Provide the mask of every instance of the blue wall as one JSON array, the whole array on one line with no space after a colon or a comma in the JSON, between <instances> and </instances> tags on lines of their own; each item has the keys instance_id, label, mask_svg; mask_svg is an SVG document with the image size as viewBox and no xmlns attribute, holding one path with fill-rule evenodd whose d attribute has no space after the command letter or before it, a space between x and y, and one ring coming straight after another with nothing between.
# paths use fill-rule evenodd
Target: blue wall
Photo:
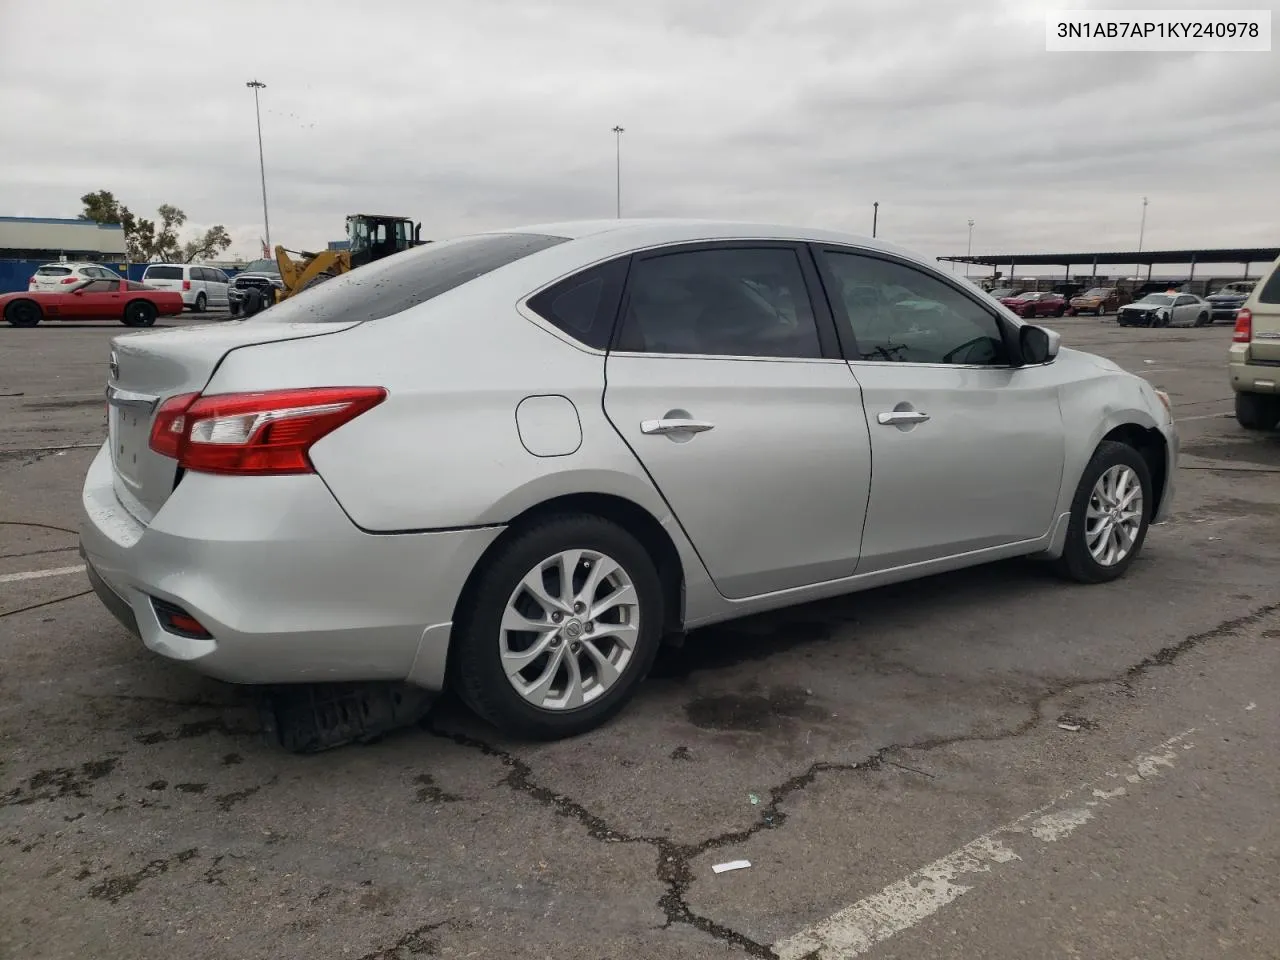
<instances>
[{"instance_id":1,"label":"blue wall","mask_svg":"<svg viewBox=\"0 0 1280 960\"><path fill-rule=\"evenodd\" d=\"M0 293L4 293L27 290L30 278L39 266L53 262L52 260L0 260ZM144 263L128 264L128 279L139 281L148 265ZM121 263L103 262L99 264L124 276L127 265ZM224 272L229 276L233 276L240 271L224 268Z\"/></svg>"}]
</instances>

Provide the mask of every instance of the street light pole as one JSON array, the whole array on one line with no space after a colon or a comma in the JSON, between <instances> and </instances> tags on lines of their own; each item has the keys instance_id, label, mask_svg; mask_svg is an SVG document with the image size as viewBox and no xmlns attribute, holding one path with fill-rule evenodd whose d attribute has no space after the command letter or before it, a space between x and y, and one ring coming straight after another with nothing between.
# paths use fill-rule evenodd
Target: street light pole
<instances>
[{"instance_id":1,"label":"street light pole","mask_svg":"<svg viewBox=\"0 0 1280 960\"><path fill-rule=\"evenodd\" d=\"M1138 253L1142 252L1145 229L1145 221L1148 202L1148 197L1142 196L1142 213L1140 225L1140 232L1138 244ZM1135 264L1135 278L1140 270L1141 264Z\"/></svg>"},{"instance_id":2,"label":"street light pole","mask_svg":"<svg viewBox=\"0 0 1280 960\"><path fill-rule=\"evenodd\" d=\"M615 125L611 131L615 133L616 143L616 218L621 219L621 162L620 158L621 142L621 136L625 131L623 127L619 125Z\"/></svg>"},{"instance_id":3,"label":"street light pole","mask_svg":"<svg viewBox=\"0 0 1280 960\"><path fill-rule=\"evenodd\" d=\"M265 239L268 252L267 257L271 256L271 243L265 179L265 168L262 139L259 98L259 90L266 88L266 84L256 80L246 81L246 87L251 88L254 95L260 165L260 172L263 204Z\"/></svg>"},{"instance_id":4,"label":"street light pole","mask_svg":"<svg viewBox=\"0 0 1280 960\"><path fill-rule=\"evenodd\" d=\"M873 223L872 236L874 239L877 235L878 217L878 212L879 202L877 201L873 203Z\"/></svg>"},{"instance_id":5,"label":"street light pole","mask_svg":"<svg viewBox=\"0 0 1280 960\"><path fill-rule=\"evenodd\" d=\"M967 259L971 258L973 232L975 221L972 217L967 220L968 228L968 241L966 257ZM966 278L970 277L970 268L971 264L967 261L966 266Z\"/></svg>"}]
</instances>

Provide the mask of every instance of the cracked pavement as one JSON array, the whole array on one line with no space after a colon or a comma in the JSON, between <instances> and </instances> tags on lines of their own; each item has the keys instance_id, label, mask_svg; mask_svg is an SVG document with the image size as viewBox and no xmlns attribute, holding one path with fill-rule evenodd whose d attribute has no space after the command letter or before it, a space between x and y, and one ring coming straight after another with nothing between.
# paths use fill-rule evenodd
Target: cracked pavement
<instances>
[{"instance_id":1,"label":"cracked pavement","mask_svg":"<svg viewBox=\"0 0 1280 960\"><path fill-rule=\"evenodd\" d=\"M1123 582L1099 587L1064 585L1031 563L1005 563L826 601L701 631L662 658L631 708L602 731L553 745L506 742L447 697L421 725L368 745L299 758L263 745L255 711L240 690L197 677L151 655L114 624L77 574L0 582L0 955L39 957L341 958L391 960L419 957L774 957L780 943L1184 730L1198 730L1186 760L1064 835L1002 865L961 897L885 936L865 951L869 957L1280 957L1280 834L1273 824L1280 661L1280 436L1246 435L1231 419L1224 359L1230 329L1126 330L1085 317L1058 322L1066 343L1105 354L1171 392L1185 443L1173 519L1152 531L1143 556ZM101 390L109 328L0 329L0 575L76 566L74 527L79 483L103 428ZM714 875L713 864L748 858L750 869Z\"/></svg>"}]
</instances>

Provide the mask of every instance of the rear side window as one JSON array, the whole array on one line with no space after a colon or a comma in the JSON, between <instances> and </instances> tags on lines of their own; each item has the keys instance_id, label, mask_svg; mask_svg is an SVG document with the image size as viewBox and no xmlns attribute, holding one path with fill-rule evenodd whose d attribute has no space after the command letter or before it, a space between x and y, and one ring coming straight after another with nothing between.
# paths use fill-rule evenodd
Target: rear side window
<instances>
[{"instance_id":1,"label":"rear side window","mask_svg":"<svg viewBox=\"0 0 1280 960\"><path fill-rule=\"evenodd\" d=\"M253 322L308 323L342 323L363 322L390 316L427 301L486 274L542 250L566 242L566 238L534 234L487 234L431 243L387 257L320 284L273 306Z\"/></svg>"},{"instance_id":2,"label":"rear side window","mask_svg":"<svg viewBox=\"0 0 1280 960\"><path fill-rule=\"evenodd\" d=\"M144 275L144 279L157 280L179 280L183 279L183 268L179 266L149 266Z\"/></svg>"},{"instance_id":3,"label":"rear side window","mask_svg":"<svg viewBox=\"0 0 1280 960\"><path fill-rule=\"evenodd\" d=\"M628 259L622 258L583 271L554 285L528 300L528 307L553 326L584 345L603 350L608 347L626 278Z\"/></svg>"},{"instance_id":4,"label":"rear side window","mask_svg":"<svg viewBox=\"0 0 1280 960\"><path fill-rule=\"evenodd\" d=\"M36 276L68 276L72 272L70 268L62 267L41 267L36 270Z\"/></svg>"},{"instance_id":5,"label":"rear side window","mask_svg":"<svg viewBox=\"0 0 1280 960\"><path fill-rule=\"evenodd\" d=\"M1258 297L1258 301L1262 303L1273 304L1280 304L1280 264L1276 268L1272 273L1259 293Z\"/></svg>"}]
</instances>

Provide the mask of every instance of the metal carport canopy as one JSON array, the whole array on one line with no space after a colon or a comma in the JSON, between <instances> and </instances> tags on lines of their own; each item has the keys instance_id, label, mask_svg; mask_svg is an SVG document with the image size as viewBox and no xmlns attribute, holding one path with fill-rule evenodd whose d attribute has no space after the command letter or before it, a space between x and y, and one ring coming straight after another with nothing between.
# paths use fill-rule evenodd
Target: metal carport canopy
<instances>
[{"instance_id":1,"label":"metal carport canopy","mask_svg":"<svg viewBox=\"0 0 1280 960\"><path fill-rule=\"evenodd\" d=\"M1169 264L1270 263L1280 257L1280 247L1265 248L1236 248L1141 251L1059 253L1029 253L992 255L940 256L937 260L995 267L1007 264L1022 266L1051 265L1129 264L1142 265Z\"/></svg>"}]
</instances>

